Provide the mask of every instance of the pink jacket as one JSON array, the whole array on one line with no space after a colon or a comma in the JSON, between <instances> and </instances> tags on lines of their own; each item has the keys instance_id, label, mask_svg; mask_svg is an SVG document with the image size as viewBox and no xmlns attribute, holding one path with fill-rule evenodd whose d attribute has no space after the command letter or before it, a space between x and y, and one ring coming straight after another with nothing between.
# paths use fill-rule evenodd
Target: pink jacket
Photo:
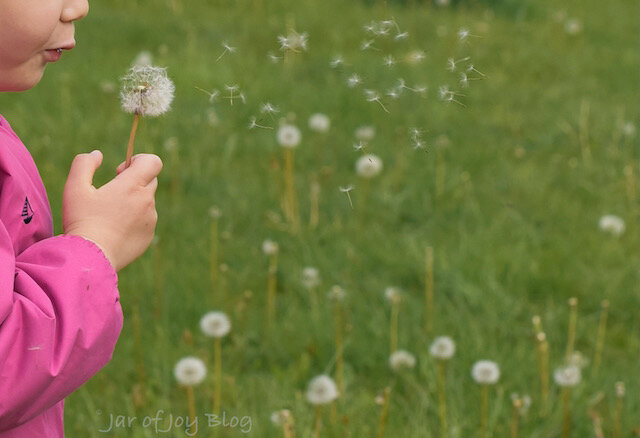
<instances>
[{"instance_id":1,"label":"pink jacket","mask_svg":"<svg viewBox=\"0 0 640 438\"><path fill-rule=\"evenodd\" d=\"M63 399L96 374L110 359L122 327L123 319L117 286L117 274L100 249L92 242L76 236L53 236L53 221L46 192L32 157L4 118L0 115L0 438L18 438L63 437Z\"/></svg>"}]
</instances>

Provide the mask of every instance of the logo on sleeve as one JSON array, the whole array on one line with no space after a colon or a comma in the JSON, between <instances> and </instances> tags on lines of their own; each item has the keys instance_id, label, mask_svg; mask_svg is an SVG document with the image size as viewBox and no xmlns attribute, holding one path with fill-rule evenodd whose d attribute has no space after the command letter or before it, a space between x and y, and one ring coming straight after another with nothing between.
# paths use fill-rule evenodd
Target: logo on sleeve
<instances>
[{"instance_id":1,"label":"logo on sleeve","mask_svg":"<svg viewBox=\"0 0 640 438\"><path fill-rule=\"evenodd\" d=\"M25 224L29 224L31 221L34 215L34 213L27 197L25 197L25 200L21 215L22 219Z\"/></svg>"}]
</instances>

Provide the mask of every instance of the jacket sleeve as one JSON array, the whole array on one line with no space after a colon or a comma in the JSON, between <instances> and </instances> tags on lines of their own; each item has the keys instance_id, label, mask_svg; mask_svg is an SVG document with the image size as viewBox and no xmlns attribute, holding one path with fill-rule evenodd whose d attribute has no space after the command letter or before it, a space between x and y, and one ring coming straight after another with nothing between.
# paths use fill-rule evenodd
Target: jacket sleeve
<instances>
[{"instance_id":1,"label":"jacket sleeve","mask_svg":"<svg viewBox=\"0 0 640 438\"><path fill-rule=\"evenodd\" d=\"M123 318L117 286L117 274L100 249L93 243L80 237L60 235L42 240L30 246L18 256L14 256L12 242L4 225L0 222L0 431L13 428L27 421L59 402L92 377L110 360L122 327Z\"/></svg>"}]
</instances>

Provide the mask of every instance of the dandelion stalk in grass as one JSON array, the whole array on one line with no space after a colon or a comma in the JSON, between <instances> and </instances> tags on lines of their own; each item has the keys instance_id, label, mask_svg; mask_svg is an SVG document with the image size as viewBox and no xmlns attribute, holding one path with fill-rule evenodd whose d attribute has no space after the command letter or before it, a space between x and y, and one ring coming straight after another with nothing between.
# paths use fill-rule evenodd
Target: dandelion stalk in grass
<instances>
[{"instance_id":1,"label":"dandelion stalk in grass","mask_svg":"<svg viewBox=\"0 0 640 438\"><path fill-rule=\"evenodd\" d=\"M213 206L209 209L210 225L210 278L212 294L215 294L217 284L219 269L218 253L219 243L219 219L221 215L220 208Z\"/></svg>"},{"instance_id":2,"label":"dandelion stalk in grass","mask_svg":"<svg viewBox=\"0 0 640 438\"><path fill-rule=\"evenodd\" d=\"M577 323L577 311L578 301L576 297L571 297L568 302L570 307L569 321L567 343L566 351L565 356L566 363L569 363L572 354L573 354L575 342Z\"/></svg>"},{"instance_id":3,"label":"dandelion stalk in grass","mask_svg":"<svg viewBox=\"0 0 640 438\"><path fill-rule=\"evenodd\" d=\"M340 394L334 381L329 376L321 375L312 379L309 384L306 393L306 398L309 403L315 407L315 416L313 438L319 438L322 426L322 407L331 403L338 398Z\"/></svg>"},{"instance_id":4,"label":"dandelion stalk in grass","mask_svg":"<svg viewBox=\"0 0 640 438\"><path fill-rule=\"evenodd\" d=\"M601 304L601 313L599 323L598 330L595 353L593 364L593 373L597 374L600 366L602 357L602 353L604 346L605 342L607 321L608 316L609 302L608 300L603 300Z\"/></svg>"},{"instance_id":5,"label":"dandelion stalk in grass","mask_svg":"<svg viewBox=\"0 0 640 438\"><path fill-rule=\"evenodd\" d=\"M214 385L213 408L213 413L217 415L220 411L221 399L222 375L222 338L229 334L231 328L231 324L227 315L222 312L214 311L205 314L200 321L200 327L205 336L214 338Z\"/></svg>"},{"instance_id":6,"label":"dandelion stalk in grass","mask_svg":"<svg viewBox=\"0 0 640 438\"><path fill-rule=\"evenodd\" d=\"M194 391L193 387L201 383L204 379L206 375L206 367L203 361L195 357L189 356L178 361L174 368L174 376L179 384L185 388L187 393L189 416L192 420L196 418L196 411Z\"/></svg>"},{"instance_id":7,"label":"dandelion stalk in grass","mask_svg":"<svg viewBox=\"0 0 640 438\"><path fill-rule=\"evenodd\" d=\"M433 299L434 289L433 254L433 247L427 245L425 257L425 331L427 336L430 335L433 325Z\"/></svg>"},{"instance_id":8,"label":"dandelion stalk in grass","mask_svg":"<svg viewBox=\"0 0 640 438\"><path fill-rule=\"evenodd\" d=\"M385 295L386 299L390 302L391 306L390 331L390 353L395 352L398 348L399 312L400 305L402 297L400 290L394 287L389 287L385 289Z\"/></svg>"},{"instance_id":9,"label":"dandelion stalk in grass","mask_svg":"<svg viewBox=\"0 0 640 438\"><path fill-rule=\"evenodd\" d=\"M546 339L546 335L542 330L541 318L537 315L532 318L535 332L536 354L540 383L541 407L541 414L542 416L546 415L547 404L548 400L550 383L549 362L549 349L548 342Z\"/></svg>"},{"instance_id":10,"label":"dandelion stalk in grass","mask_svg":"<svg viewBox=\"0 0 640 438\"><path fill-rule=\"evenodd\" d=\"M614 414L614 421L613 438L620 438L622 429L622 415L624 404L624 400L626 392L624 382L616 382L615 386L616 390L616 402Z\"/></svg>"},{"instance_id":11,"label":"dandelion stalk in grass","mask_svg":"<svg viewBox=\"0 0 640 438\"><path fill-rule=\"evenodd\" d=\"M520 410L522 406L522 402L519 398L515 398L513 402L512 416L510 426L510 438L518 438L519 428Z\"/></svg>"},{"instance_id":12,"label":"dandelion stalk in grass","mask_svg":"<svg viewBox=\"0 0 640 438\"><path fill-rule=\"evenodd\" d=\"M571 435L571 389L579 383L581 379L581 369L574 365L570 365L565 367L557 369L554 373L554 379L557 385L561 387L562 391L563 420L562 427L562 438L569 438Z\"/></svg>"},{"instance_id":13,"label":"dandelion stalk in grass","mask_svg":"<svg viewBox=\"0 0 640 438\"><path fill-rule=\"evenodd\" d=\"M274 319L275 317L275 297L277 285L277 273L278 255L279 249L278 244L270 240L265 240L262 246L263 251L269 258L269 262L267 286L266 318L266 334L268 335Z\"/></svg>"},{"instance_id":14,"label":"dandelion stalk in grass","mask_svg":"<svg viewBox=\"0 0 640 438\"><path fill-rule=\"evenodd\" d=\"M284 438L295 438L294 420L292 415L290 411L286 409L276 411L271 414L271 421L274 425L283 428Z\"/></svg>"},{"instance_id":15,"label":"dandelion stalk in grass","mask_svg":"<svg viewBox=\"0 0 640 438\"><path fill-rule=\"evenodd\" d=\"M489 386L497 383L500 376L500 371L498 365L494 362L486 360L482 360L475 363L471 372L473 378L481 387L481 414L479 436L481 438L486 438L488 433L488 406Z\"/></svg>"},{"instance_id":16,"label":"dandelion stalk in grass","mask_svg":"<svg viewBox=\"0 0 640 438\"><path fill-rule=\"evenodd\" d=\"M130 167L131 159L133 154L135 138L140 120L143 116L158 116L169 110L174 94L175 86L167 76L166 69L145 65L143 66L133 66L123 78L123 84L120 95L123 111L134 114L134 118L127 149L126 158L126 167Z\"/></svg>"},{"instance_id":17,"label":"dandelion stalk in grass","mask_svg":"<svg viewBox=\"0 0 640 438\"><path fill-rule=\"evenodd\" d=\"M320 277L318 269L311 267L305 267L302 272L302 285L308 292L311 304L311 312L314 322L317 322L319 319L319 308L317 292L317 288L320 284Z\"/></svg>"},{"instance_id":18,"label":"dandelion stalk in grass","mask_svg":"<svg viewBox=\"0 0 640 438\"><path fill-rule=\"evenodd\" d=\"M317 228L319 220L319 206L320 188L320 184L315 178L311 181L310 188L309 198L310 202L310 209L309 226L311 230L315 230Z\"/></svg>"},{"instance_id":19,"label":"dandelion stalk in grass","mask_svg":"<svg viewBox=\"0 0 640 438\"><path fill-rule=\"evenodd\" d=\"M343 328L342 305L346 295L345 291L340 286L334 285L328 293L329 299L333 301L334 325L334 330L336 354L336 380L339 393L344 393L344 369L343 346Z\"/></svg>"},{"instance_id":20,"label":"dandelion stalk in grass","mask_svg":"<svg viewBox=\"0 0 640 438\"><path fill-rule=\"evenodd\" d=\"M379 438L383 438L385 433L386 426L388 419L389 405L390 401L391 387L386 387L382 394L382 398L381 402L382 406L380 416L378 427L378 431L376 437Z\"/></svg>"},{"instance_id":21,"label":"dandelion stalk in grass","mask_svg":"<svg viewBox=\"0 0 640 438\"><path fill-rule=\"evenodd\" d=\"M455 353L455 343L450 337L442 336L435 339L432 343L429 349L430 355L437 360L438 372L438 412L440 423L440 434L441 438L448 438L448 433L447 411L446 402L446 365L448 360L452 358Z\"/></svg>"},{"instance_id":22,"label":"dandelion stalk in grass","mask_svg":"<svg viewBox=\"0 0 640 438\"><path fill-rule=\"evenodd\" d=\"M280 145L284 150L284 168L285 172L284 176L285 182L284 212L287 219L292 228L292 232L298 232L300 221L297 202L297 197L295 187L294 164L294 151L298 146L301 140L301 134L299 129L294 125L283 123L277 131L277 138Z\"/></svg>"}]
</instances>

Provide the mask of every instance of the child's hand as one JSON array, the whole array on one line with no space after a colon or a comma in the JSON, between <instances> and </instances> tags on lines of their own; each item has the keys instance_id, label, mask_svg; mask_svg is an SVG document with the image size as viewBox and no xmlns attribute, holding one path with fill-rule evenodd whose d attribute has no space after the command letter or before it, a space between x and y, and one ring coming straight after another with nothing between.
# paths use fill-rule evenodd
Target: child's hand
<instances>
[{"instance_id":1,"label":"child's hand","mask_svg":"<svg viewBox=\"0 0 640 438\"><path fill-rule=\"evenodd\" d=\"M119 166L117 176L102 187L96 188L91 184L95 172L102 162L102 155L98 150L89 154L81 154L76 156L72 164L64 190L63 201L63 226L65 234L81 236L92 241L101 248L117 272L140 256L148 247L153 237L157 219L154 196L158 183L157 176L162 168L162 161L157 155L141 154L134 156L130 167L125 170L123 165Z\"/></svg>"}]
</instances>

